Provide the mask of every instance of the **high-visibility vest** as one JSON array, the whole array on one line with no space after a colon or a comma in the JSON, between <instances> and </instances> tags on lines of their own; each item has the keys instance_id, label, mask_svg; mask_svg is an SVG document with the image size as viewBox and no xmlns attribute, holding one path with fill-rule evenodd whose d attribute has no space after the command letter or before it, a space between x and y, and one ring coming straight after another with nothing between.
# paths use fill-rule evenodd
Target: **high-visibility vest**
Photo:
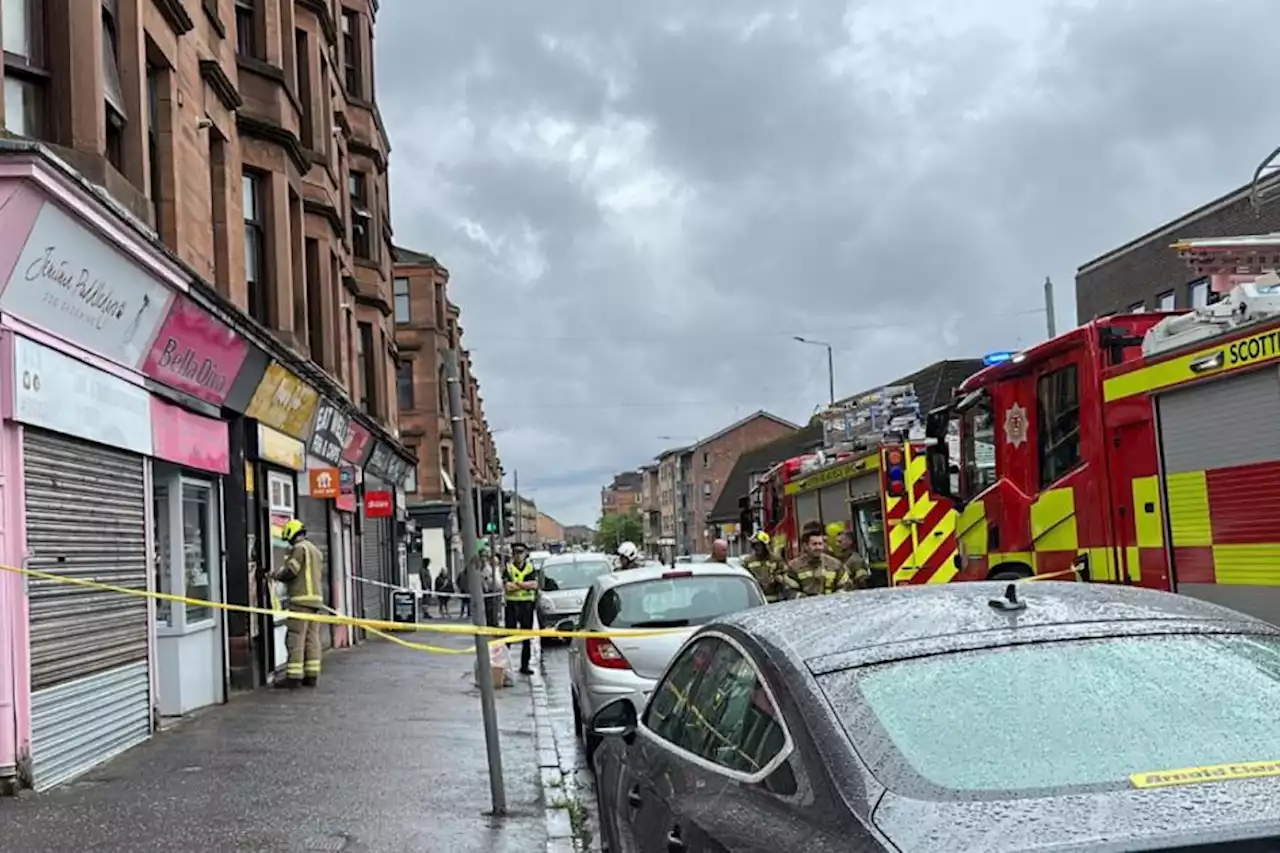
<instances>
[{"instance_id":1,"label":"high-visibility vest","mask_svg":"<svg viewBox=\"0 0 1280 853\"><path fill-rule=\"evenodd\" d=\"M507 582L517 584L526 582L535 570L531 563L526 562L518 567L514 564L508 564L506 570ZM506 601L533 601L536 596L536 591L531 589L520 589L505 592Z\"/></svg>"},{"instance_id":2,"label":"high-visibility vest","mask_svg":"<svg viewBox=\"0 0 1280 853\"><path fill-rule=\"evenodd\" d=\"M309 540L303 540L292 547L287 559L296 574L287 582L289 604L309 607L318 607L323 603L322 590L322 579L323 555L317 546Z\"/></svg>"}]
</instances>

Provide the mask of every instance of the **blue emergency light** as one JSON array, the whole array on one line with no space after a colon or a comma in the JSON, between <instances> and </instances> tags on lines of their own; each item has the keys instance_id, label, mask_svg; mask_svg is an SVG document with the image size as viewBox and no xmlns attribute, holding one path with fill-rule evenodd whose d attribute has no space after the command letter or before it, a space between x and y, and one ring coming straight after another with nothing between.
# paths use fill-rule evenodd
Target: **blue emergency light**
<instances>
[{"instance_id":1,"label":"blue emergency light","mask_svg":"<svg viewBox=\"0 0 1280 853\"><path fill-rule=\"evenodd\" d=\"M983 362L985 366L990 366L1005 363L1013 360L1015 353L1011 351L993 351L983 356Z\"/></svg>"},{"instance_id":2,"label":"blue emergency light","mask_svg":"<svg viewBox=\"0 0 1280 853\"><path fill-rule=\"evenodd\" d=\"M886 464L886 472L888 480L887 487L888 494L893 497L902 497L905 493L905 486L904 455L902 450L894 448L887 451L885 456Z\"/></svg>"}]
</instances>

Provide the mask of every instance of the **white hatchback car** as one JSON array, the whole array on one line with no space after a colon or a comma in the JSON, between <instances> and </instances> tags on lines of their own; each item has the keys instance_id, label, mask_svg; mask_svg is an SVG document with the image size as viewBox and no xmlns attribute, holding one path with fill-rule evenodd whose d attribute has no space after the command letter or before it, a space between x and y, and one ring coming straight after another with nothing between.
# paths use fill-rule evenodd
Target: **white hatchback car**
<instances>
[{"instance_id":1,"label":"white hatchback car","mask_svg":"<svg viewBox=\"0 0 1280 853\"><path fill-rule=\"evenodd\" d=\"M570 641L569 664L575 729L591 754L598 742L585 725L604 704L626 695L641 710L653 686L682 644L698 627L724 615L767 603L751 573L729 564L707 562L675 566L648 565L596 577L586 595L579 624L581 631L606 633L623 629L675 629L670 632L651 636L579 637Z\"/></svg>"}]
</instances>

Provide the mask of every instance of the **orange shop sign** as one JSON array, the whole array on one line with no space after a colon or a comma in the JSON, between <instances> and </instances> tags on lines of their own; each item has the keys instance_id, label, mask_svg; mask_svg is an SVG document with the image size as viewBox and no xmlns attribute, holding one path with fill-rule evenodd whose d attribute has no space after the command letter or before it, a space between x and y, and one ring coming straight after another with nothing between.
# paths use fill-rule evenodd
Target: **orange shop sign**
<instances>
[{"instance_id":1,"label":"orange shop sign","mask_svg":"<svg viewBox=\"0 0 1280 853\"><path fill-rule=\"evenodd\" d=\"M305 437L319 399L318 393L301 379L277 362L272 362L264 373L246 410L245 415L297 439Z\"/></svg>"},{"instance_id":2,"label":"orange shop sign","mask_svg":"<svg viewBox=\"0 0 1280 853\"><path fill-rule=\"evenodd\" d=\"M339 468L319 468L308 470L310 497L315 498L322 498L327 499L339 497Z\"/></svg>"}]
</instances>

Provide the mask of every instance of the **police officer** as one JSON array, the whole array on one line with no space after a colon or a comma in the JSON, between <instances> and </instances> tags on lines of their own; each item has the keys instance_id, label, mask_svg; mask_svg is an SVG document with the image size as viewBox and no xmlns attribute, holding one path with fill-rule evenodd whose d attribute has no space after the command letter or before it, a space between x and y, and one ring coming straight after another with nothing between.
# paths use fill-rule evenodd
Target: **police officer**
<instances>
[{"instance_id":1,"label":"police officer","mask_svg":"<svg viewBox=\"0 0 1280 853\"><path fill-rule=\"evenodd\" d=\"M318 547L308 539L306 529L301 521L293 518L284 525L282 536L291 545L290 550L281 566L268 574L271 580L286 583L288 591L288 609L304 613L319 613L323 606L322 583L324 558ZM321 670L321 622L291 618L287 622L286 645L287 651L286 678L274 685L279 688L295 689L299 686L316 687Z\"/></svg>"},{"instance_id":2,"label":"police officer","mask_svg":"<svg viewBox=\"0 0 1280 853\"><path fill-rule=\"evenodd\" d=\"M749 539L751 554L744 562L744 567L750 571L759 584L767 600L771 603L780 599L784 590L784 570L782 564L770 553L770 537L765 531L758 531Z\"/></svg>"},{"instance_id":3,"label":"police officer","mask_svg":"<svg viewBox=\"0 0 1280 853\"><path fill-rule=\"evenodd\" d=\"M841 529L836 538L836 548L833 555L842 562L843 568L852 580L857 589L865 589L870 586L871 578L871 571L865 560L857 550L854 536L851 530Z\"/></svg>"},{"instance_id":4,"label":"police officer","mask_svg":"<svg viewBox=\"0 0 1280 853\"><path fill-rule=\"evenodd\" d=\"M827 541L820 523L805 526L802 536L803 553L789 564L786 572L788 587L786 597L802 597L831 594L856 588L842 564L827 551Z\"/></svg>"},{"instance_id":5,"label":"police officer","mask_svg":"<svg viewBox=\"0 0 1280 853\"><path fill-rule=\"evenodd\" d=\"M511 546L512 559L504 571L504 588L506 605L505 626L508 630L521 629L533 629L536 593L538 584L533 565L528 559L528 548L522 543L516 543ZM521 663L520 672L525 675L531 675L530 663L531 641L526 639L521 645Z\"/></svg>"}]
</instances>

